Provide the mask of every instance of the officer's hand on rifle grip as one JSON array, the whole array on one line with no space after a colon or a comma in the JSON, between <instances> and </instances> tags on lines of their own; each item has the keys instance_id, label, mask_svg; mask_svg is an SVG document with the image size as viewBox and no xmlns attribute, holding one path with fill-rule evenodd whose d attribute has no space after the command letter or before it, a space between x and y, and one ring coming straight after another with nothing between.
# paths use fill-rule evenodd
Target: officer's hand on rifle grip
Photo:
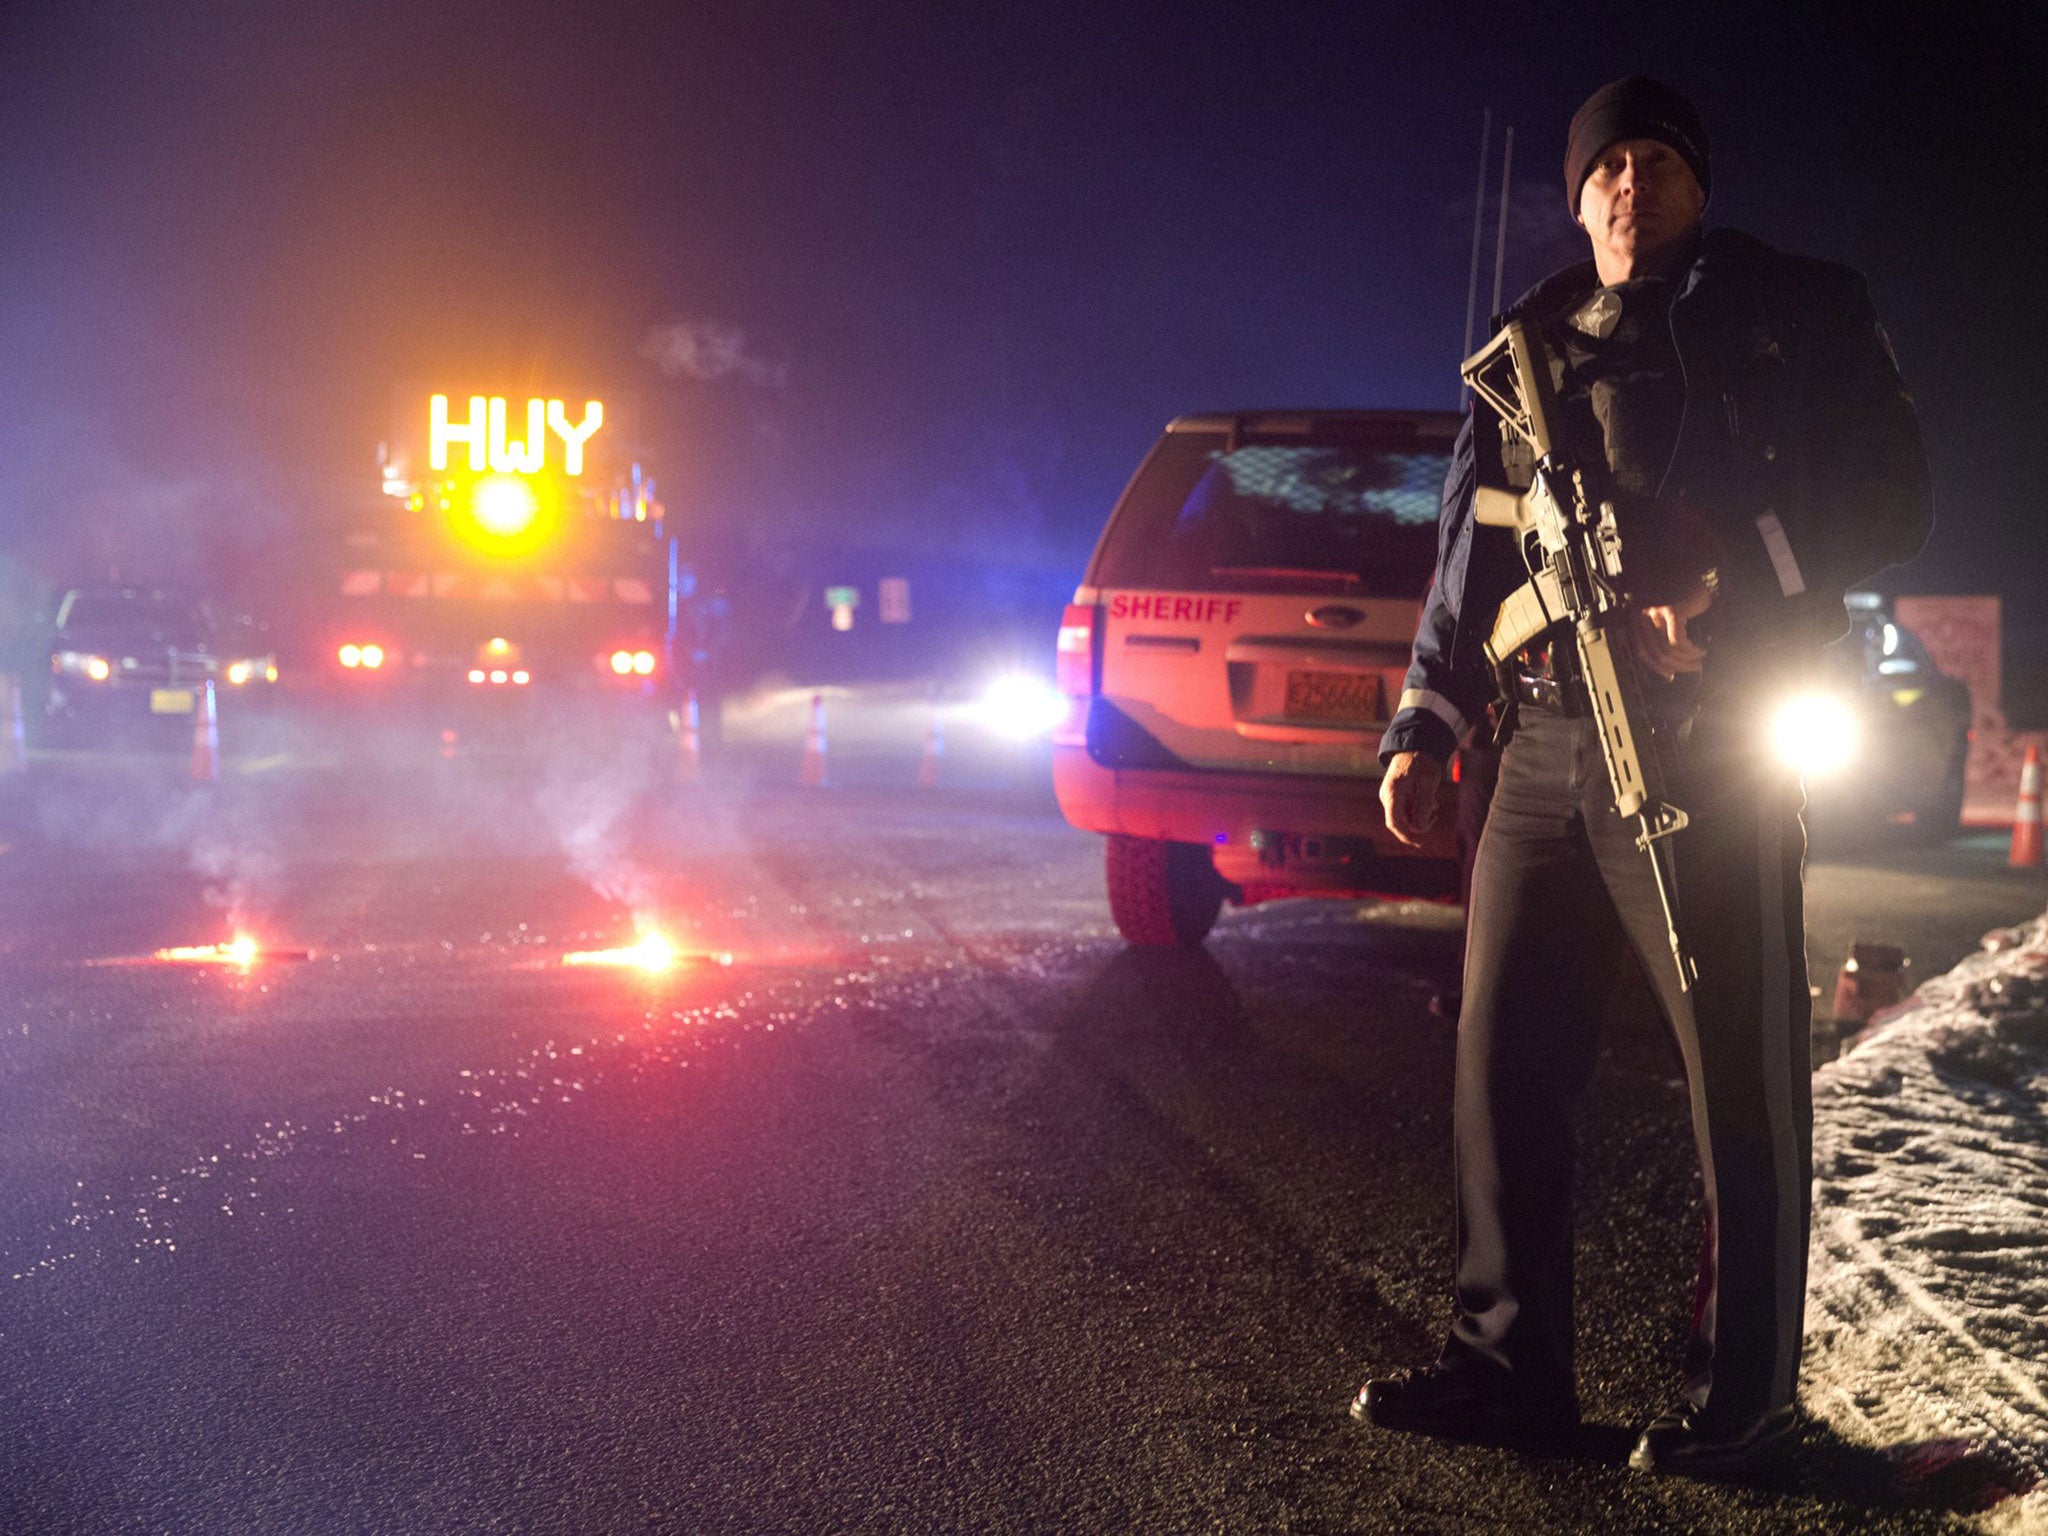
<instances>
[{"instance_id":1,"label":"officer's hand on rifle grip","mask_svg":"<svg viewBox=\"0 0 2048 1536\"><path fill-rule=\"evenodd\" d=\"M1631 634L1639 662L1667 682L1681 673L1698 673L1702 667L1706 652L1687 635L1687 622L1702 615L1713 601L1712 591L1702 582L1674 603L1650 605L1636 609L1631 616Z\"/></svg>"},{"instance_id":2,"label":"officer's hand on rifle grip","mask_svg":"<svg viewBox=\"0 0 2048 1536\"><path fill-rule=\"evenodd\" d=\"M1437 813L1437 794L1442 781L1443 764L1425 753L1407 751L1397 753L1390 759L1381 784L1380 796L1389 830L1404 844L1419 847L1434 823Z\"/></svg>"}]
</instances>

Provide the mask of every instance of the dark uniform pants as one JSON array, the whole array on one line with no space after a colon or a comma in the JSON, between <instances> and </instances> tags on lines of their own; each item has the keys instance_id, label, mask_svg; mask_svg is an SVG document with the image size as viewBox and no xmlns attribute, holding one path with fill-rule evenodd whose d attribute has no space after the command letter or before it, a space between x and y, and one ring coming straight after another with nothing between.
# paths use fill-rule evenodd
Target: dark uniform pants
<instances>
[{"instance_id":1,"label":"dark uniform pants","mask_svg":"<svg viewBox=\"0 0 2048 1536\"><path fill-rule=\"evenodd\" d=\"M1674 849L1683 936L1700 970L1692 992L1679 991L1649 861L1615 810L1593 721L1525 707L1508 748L1473 874L1456 1074L1458 1245L1452 1353L1467 1349L1506 1367L1537 1393L1569 1389L1573 1370L1572 1182L1575 1109L1594 1065L1596 1023L1624 943L1634 949L1652 983L1683 1055L1709 1219L1694 1332L1686 1358L1686 1396L1731 1423L1793 1401L1801 1343L1811 1183L1810 1004L1803 947L1801 794L1796 779L1768 765L1750 726L1701 715L1679 752L1665 751L1670 798L1693 818Z\"/></svg>"}]
</instances>

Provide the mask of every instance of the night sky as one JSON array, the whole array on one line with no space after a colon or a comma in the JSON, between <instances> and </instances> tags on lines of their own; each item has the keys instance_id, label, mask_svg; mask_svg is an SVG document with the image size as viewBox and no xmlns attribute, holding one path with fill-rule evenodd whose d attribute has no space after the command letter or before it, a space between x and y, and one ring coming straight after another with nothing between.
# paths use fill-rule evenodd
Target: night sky
<instances>
[{"instance_id":1,"label":"night sky","mask_svg":"<svg viewBox=\"0 0 2048 1536\"><path fill-rule=\"evenodd\" d=\"M90 573L92 562L211 561L251 582L295 526L369 490L399 382L451 378L632 394L682 526L815 540L934 545L1076 571L1124 479L1165 419L1186 410L1265 404L1448 406L1455 400L1482 109L1518 129L1506 285L1510 296L1580 251L1559 183L1564 123L1588 90L1631 69L1658 74L1695 97L1713 138L1716 187L1707 219L1864 269L1923 409L1942 516L1929 551L1891 581L1900 590L1990 591L2038 604L2039 437L2048 418L2048 296L2033 279L2048 248L2048 12L2035 5L1773 8L1642 6L652 4L648 6L95 2L0 10L0 593Z\"/></svg>"}]
</instances>

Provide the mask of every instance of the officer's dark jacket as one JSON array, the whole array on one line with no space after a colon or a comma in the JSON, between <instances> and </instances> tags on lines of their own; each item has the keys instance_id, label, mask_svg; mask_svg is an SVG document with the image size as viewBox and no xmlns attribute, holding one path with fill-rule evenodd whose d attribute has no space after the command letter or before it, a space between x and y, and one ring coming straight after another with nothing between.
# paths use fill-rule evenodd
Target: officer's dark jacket
<instances>
[{"instance_id":1,"label":"officer's dark jacket","mask_svg":"<svg viewBox=\"0 0 2048 1536\"><path fill-rule=\"evenodd\" d=\"M1721 229L1706 233L1671 305L1671 324L1685 382L1685 410L1664 484L1711 519L1720 589L1712 607L1689 627L1708 650L1708 678L1750 656L1798 657L1846 630L1843 593L1919 550L1931 524L1931 490L1917 419L1860 275L1840 265L1782 253L1745 234ZM1381 759L1408 749L1446 758L1496 693L1482 650L1500 603L1526 576L1512 531L1474 525L1475 433L1499 430L1492 414L1479 405L1463 425L1442 496L1436 576L1422 615L1400 706L1381 743ZM1498 318L1550 323L1599 285L1590 260L1552 275Z\"/></svg>"}]
</instances>

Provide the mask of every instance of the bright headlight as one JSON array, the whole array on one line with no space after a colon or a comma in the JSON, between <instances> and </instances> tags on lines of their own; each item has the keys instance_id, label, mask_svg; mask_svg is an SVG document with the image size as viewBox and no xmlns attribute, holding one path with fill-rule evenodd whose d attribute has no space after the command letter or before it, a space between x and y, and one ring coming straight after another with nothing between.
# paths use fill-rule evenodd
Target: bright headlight
<instances>
[{"instance_id":1,"label":"bright headlight","mask_svg":"<svg viewBox=\"0 0 2048 1536\"><path fill-rule=\"evenodd\" d=\"M1799 694L1781 704L1771 722L1771 746L1781 762L1811 776L1825 776L1841 770L1856 753L1860 735L1854 714L1843 700L1831 694Z\"/></svg>"},{"instance_id":2,"label":"bright headlight","mask_svg":"<svg viewBox=\"0 0 2048 1536\"><path fill-rule=\"evenodd\" d=\"M1049 735L1066 717L1070 701L1047 679L1032 674L1007 674L992 681L983 692L979 711L984 721L999 733L1021 741Z\"/></svg>"},{"instance_id":3,"label":"bright headlight","mask_svg":"<svg viewBox=\"0 0 2048 1536\"><path fill-rule=\"evenodd\" d=\"M113 669L108 659L99 655L74 651L60 651L52 657L52 671L61 674L84 677L96 682L103 682L109 680Z\"/></svg>"}]
</instances>

